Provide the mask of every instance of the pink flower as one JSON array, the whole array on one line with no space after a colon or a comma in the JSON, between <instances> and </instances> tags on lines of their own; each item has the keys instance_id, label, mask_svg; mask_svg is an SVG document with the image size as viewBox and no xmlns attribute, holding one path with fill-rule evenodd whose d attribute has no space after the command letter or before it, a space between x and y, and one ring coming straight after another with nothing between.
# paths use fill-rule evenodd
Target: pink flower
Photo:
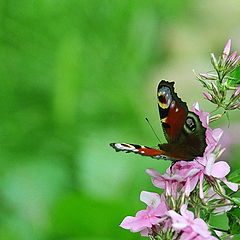
<instances>
[{"instance_id":1,"label":"pink flower","mask_svg":"<svg viewBox=\"0 0 240 240\"><path fill-rule=\"evenodd\" d=\"M229 39L226 44L223 51L222 57L225 61L227 59L230 52L231 46L231 39Z\"/></svg>"},{"instance_id":2,"label":"pink flower","mask_svg":"<svg viewBox=\"0 0 240 240\"><path fill-rule=\"evenodd\" d=\"M205 167L204 172L205 175L211 176L217 178L218 178L224 182L231 190L236 191L238 190L238 184L228 182L225 177L229 173L230 169L229 165L226 162L222 161L215 163L216 157L212 152L216 147L223 133L223 130L219 128L213 130L208 126L209 122L209 113L199 110L199 106L197 102L193 106L192 111L199 116L200 119L203 125L206 129L206 140L207 146L204 153L203 157L198 157L197 156L196 161L203 165ZM200 197L203 198L203 194L200 194ZM200 185L200 189L201 191L201 187Z\"/></svg>"},{"instance_id":3,"label":"pink flower","mask_svg":"<svg viewBox=\"0 0 240 240\"><path fill-rule=\"evenodd\" d=\"M209 124L209 113L204 111L200 110L198 102L195 102L192 107L192 111L197 115L198 115L203 126L204 127L206 128L206 139L207 147L206 147L204 155L205 155L213 151L216 147L222 135L223 131L222 129L218 128L213 130L208 126Z\"/></svg>"},{"instance_id":4,"label":"pink flower","mask_svg":"<svg viewBox=\"0 0 240 240\"><path fill-rule=\"evenodd\" d=\"M151 228L159 223L163 221L167 218L166 213L168 209L165 203L160 197L157 193L142 191L140 195L140 200L148 205L146 210L142 210L138 212L137 213L135 217L129 216L125 217L121 224L119 225L123 228L128 229L133 232L137 232L141 231L142 235L145 235L148 230L148 228Z\"/></svg>"},{"instance_id":5,"label":"pink flower","mask_svg":"<svg viewBox=\"0 0 240 240\"><path fill-rule=\"evenodd\" d=\"M209 122L209 113L203 111L199 109L198 103L195 103L192 109L194 113L198 115L202 124L206 129L206 140L207 146L203 155L203 157L198 157L192 161L179 161L174 164L171 168L168 168L166 173L162 175L153 169L146 169L147 174L151 176L153 185L157 187L165 190L165 196L172 196L177 200L179 196L182 191L187 197L193 191L199 182L199 192L200 198L204 198L203 186L204 176L208 176L208 181L212 181L212 178L217 178L224 182L228 187L235 191L238 189L238 185L234 183L231 183L226 180L226 175L229 173L230 169L229 165L225 161L220 161L215 163L216 155L212 153L217 146L223 132L221 128L212 129L208 126Z\"/></svg>"},{"instance_id":6,"label":"pink flower","mask_svg":"<svg viewBox=\"0 0 240 240\"><path fill-rule=\"evenodd\" d=\"M175 230L182 231L182 236L181 234L180 240L196 240L194 239L203 240L209 240L207 239L215 240L216 238L212 236L210 232L208 231L208 227L206 223L200 218L195 218L194 220L194 214L190 211L187 210L187 205L182 205L180 209L180 211L181 215L177 213L173 210L169 210L168 213L172 220L172 226Z\"/></svg>"}]
</instances>

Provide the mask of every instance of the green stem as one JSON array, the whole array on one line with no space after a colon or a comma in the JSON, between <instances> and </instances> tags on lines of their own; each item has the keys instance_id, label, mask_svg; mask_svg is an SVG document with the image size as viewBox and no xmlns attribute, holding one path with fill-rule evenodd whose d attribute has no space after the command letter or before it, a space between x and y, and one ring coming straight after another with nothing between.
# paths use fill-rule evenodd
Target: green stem
<instances>
[{"instance_id":1,"label":"green stem","mask_svg":"<svg viewBox=\"0 0 240 240\"><path fill-rule=\"evenodd\" d=\"M222 207L229 206L233 206L233 204L217 204L213 205L207 205L207 207L214 208Z\"/></svg>"}]
</instances>

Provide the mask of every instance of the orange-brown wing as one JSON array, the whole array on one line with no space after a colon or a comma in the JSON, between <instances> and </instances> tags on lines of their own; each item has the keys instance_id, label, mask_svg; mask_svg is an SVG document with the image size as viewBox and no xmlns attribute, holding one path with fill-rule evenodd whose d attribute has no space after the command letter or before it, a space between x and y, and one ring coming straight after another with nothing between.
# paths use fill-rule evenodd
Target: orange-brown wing
<instances>
[{"instance_id":1,"label":"orange-brown wing","mask_svg":"<svg viewBox=\"0 0 240 240\"><path fill-rule=\"evenodd\" d=\"M162 159L176 161L183 160L188 161L186 160L191 160L195 157L197 156L194 149L184 144L160 144L159 147L160 149L151 148L146 146L134 144L122 143L111 143L110 146L114 148L117 152L119 151L123 151L128 153L133 152L131 153L139 154L143 156L148 156L157 159Z\"/></svg>"},{"instance_id":2,"label":"orange-brown wing","mask_svg":"<svg viewBox=\"0 0 240 240\"><path fill-rule=\"evenodd\" d=\"M157 89L158 105L162 127L166 138L169 143L175 142L178 140L181 133L187 117L188 113L188 109L186 103L181 100L174 91L174 82L168 82L164 80L162 80L159 84Z\"/></svg>"},{"instance_id":3,"label":"orange-brown wing","mask_svg":"<svg viewBox=\"0 0 240 240\"><path fill-rule=\"evenodd\" d=\"M117 152L119 151L123 151L128 153L133 152L131 153L139 154L143 156L148 156L157 159L170 159L166 154L166 152L158 149L156 149L141 145L124 143L111 143L110 146L114 148Z\"/></svg>"}]
</instances>

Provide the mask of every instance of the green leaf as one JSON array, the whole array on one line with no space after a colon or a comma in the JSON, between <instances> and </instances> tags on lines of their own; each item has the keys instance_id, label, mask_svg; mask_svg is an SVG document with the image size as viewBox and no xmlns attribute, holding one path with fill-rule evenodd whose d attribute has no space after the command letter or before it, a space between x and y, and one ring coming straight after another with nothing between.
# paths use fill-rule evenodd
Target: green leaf
<instances>
[{"instance_id":1,"label":"green leaf","mask_svg":"<svg viewBox=\"0 0 240 240\"><path fill-rule=\"evenodd\" d=\"M229 222L230 232L232 234L240 234L240 208L236 208L234 209L233 209L227 213L228 218Z\"/></svg>"},{"instance_id":2,"label":"green leaf","mask_svg":"<svg viewBox=\"0 0 240 240\"><path fill-rule=\"evenodd\" d=\"M234 203L240 207L240 198L236 197L233 197L232 200Z\"/></svg>"},{"instance_id":3,"label":"green leaf","mask_svg":"<svg viewBox=\"0 0 240 240\"><path fill-rule=\"evenodd\" d=\"M236 183L239 183L240 185L240 169L237 170L228 175L228 181Z\"/></svg>"},{"instance_id":4,"label":"green leaf","mask_svg":"<svg viewBox=\"0 0 240 240\"><path fill-rule=\"evenodd\" d=\"M227 85L234 87L240 84L240 65L238 66L231 72L230 71L229 77L230 75L230 79L228 79L227 83L229 84Z\"/></svg>"},{"instance_id":5,"label":"green leaf","mask_svg":"<svg viewBox=\"0 0 240 240\"><path fill-rule=\"evenodd\" d=\"M232 240L239 240L240 238L240 234L237 234L236 236L235 234Z\"/></svg>"}]
</instances>

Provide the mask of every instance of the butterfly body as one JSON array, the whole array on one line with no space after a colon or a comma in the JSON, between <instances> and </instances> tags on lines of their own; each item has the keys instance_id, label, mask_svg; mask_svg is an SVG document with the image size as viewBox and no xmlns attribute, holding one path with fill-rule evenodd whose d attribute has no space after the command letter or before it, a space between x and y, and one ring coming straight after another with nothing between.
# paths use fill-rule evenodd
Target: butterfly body
<instances>
[{"instance_id":1,"label":"butterfly body","mask_svg":"<svg viewBox=\"0 0 240 240\"><path fill-rule=\"evenodd\" d=\"M149 156L156 159L168 159L174 161L185 160L191 160L198 156L202 156L207 145L205 140L206 128L203 127L201 122L198 116L194 113L188 110L186 103L181 100L174 91L174 82L170 82L163 80L158 84L157 94L160 119L165 137L168 143L160 144L158 145L159 149L152 148L142 145L122 143L112 143L109 145L117 151L131 152L145 156Z\"/></svg>"}]
</instances>

